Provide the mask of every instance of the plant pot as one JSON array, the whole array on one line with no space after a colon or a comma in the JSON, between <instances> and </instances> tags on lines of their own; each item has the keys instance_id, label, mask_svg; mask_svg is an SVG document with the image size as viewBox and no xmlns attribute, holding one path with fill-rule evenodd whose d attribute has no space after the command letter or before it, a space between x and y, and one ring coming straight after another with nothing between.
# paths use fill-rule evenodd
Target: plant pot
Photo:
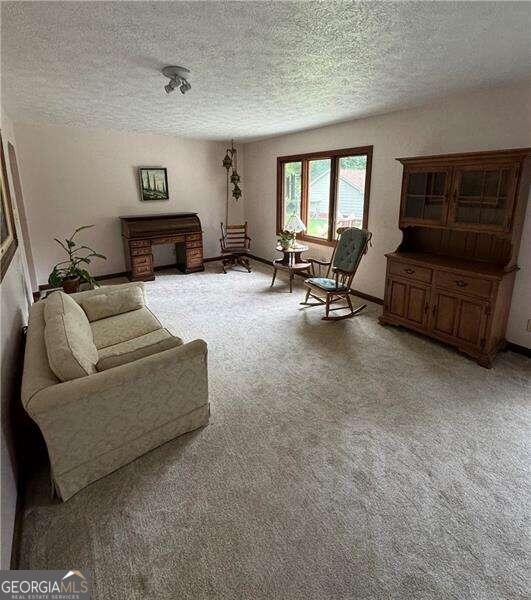
<instances>
[{"instance_id":1,"label":"plant pot","mask_svg":"<svg viewBox=\"0 0 531 600\"><path fill-rule=\"evenodd\" d=\"M63 279L62 283L63 291L68 294L78 293L80 284L80 276L71 276Z\"/></svg>"}]
</instances>

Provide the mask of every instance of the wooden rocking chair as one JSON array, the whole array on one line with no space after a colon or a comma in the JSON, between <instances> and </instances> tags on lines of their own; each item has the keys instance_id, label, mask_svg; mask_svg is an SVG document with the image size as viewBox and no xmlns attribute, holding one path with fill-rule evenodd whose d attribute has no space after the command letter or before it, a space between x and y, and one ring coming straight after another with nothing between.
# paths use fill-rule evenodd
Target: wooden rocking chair
<instances>
[{"instance_id":1,"label":"wooden rocking chair","mask_svg":"<svg viewBox=\"0 0 531 600\"><path fill-rule=\"evenodd\" d=\"M338 239L329 263L313 259L307 259L311 264L312 277L306 280L307 292L302 305L311 306L325 305L325 315L322 320L338 320L352 317L364 309L366 304L354 308L350 297L352 281L363 256L367 251L372 236L371 232L362 229L341 227L337 229ZM350 309L348 313L338 316L330 316L330 311ZM343 302L347 304L331 309L331 303ZM307 302L311 296L317 302ZM326 267L326 272L322 272Z\"/></svg>"},{"instance_id":2,"label":"wooden rocking chair","mask_svg":"<svg viewBox=\"0 0 531 600\"><path fill-rule=\"evenodd\" d=\"M227 273L226 266L242 265L250 274L251 271L249 258L246 256L250 247L251 238L248 236L247 229L248 231L247 222L240 225L225 225L221 222L221 235L220 242L222 255L226 256L222 261L223 273Z\"/></svg>"}]
</instances>

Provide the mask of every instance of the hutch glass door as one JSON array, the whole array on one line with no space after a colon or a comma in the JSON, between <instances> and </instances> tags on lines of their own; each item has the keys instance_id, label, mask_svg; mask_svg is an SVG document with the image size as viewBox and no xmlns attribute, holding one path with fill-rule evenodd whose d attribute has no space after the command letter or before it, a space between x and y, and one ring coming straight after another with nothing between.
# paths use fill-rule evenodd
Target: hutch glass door
<instances>
[{"instance_id":1,"label":"hutch glass door","mask_svg":"<svg viewBox=\"0 0 531 600\"><path fill-rule=\"evenodd\" d=\"M439 170L431 168L429 169L406 171L403 192L402 220L412 223L421 223L444 224L446 220L447 204L446 200L450 174L450 169L443 169Z\"/></svg>"},{"instance_id":2,"label":"hutch glass door","mask_svg":"<svg viewBox=\"0 0 531 600\"><path fill-rule=\"evenodd\" d=\"M495 166L469 167L458 168L455 173L455 192L450 221L461 226L466 226L472 229L476 228L496 230L506 230L509 224L513 200L513 185L515 178L515 169L514 165Z\"/></svg>"}]
</instances>

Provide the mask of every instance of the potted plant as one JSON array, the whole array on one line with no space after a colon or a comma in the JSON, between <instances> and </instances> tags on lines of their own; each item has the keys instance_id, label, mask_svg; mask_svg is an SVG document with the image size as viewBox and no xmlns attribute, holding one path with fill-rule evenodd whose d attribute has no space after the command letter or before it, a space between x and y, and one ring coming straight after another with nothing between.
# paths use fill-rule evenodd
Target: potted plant
<instances>
[{"instance_id":1,"label":"potted plant","mask_svg":"<svg viewBox=\"0 0 531 600\"><path fill-rule=\"evenodd\" d=\"M287 250L292 247L295 239L295 233L287 230L282 230L278 235L278 242L280 246L283 250Z\"/></svg>"},{"instance_id":2,"label":"potted plant","mask_svg":"<svg viewBox=\"0 0 531 600\"><path fill-rule=\"evenodd\" d=\"M86 245L80 245L73 239L81 231L92 227L95 225L88 225L77 228L70 237L62 241L57 238L55 240L67 254L67 260L57 263L53 268L48 280L49 284L53 287L63 287L64 293L74 293L78 291L81 283L86 282L92 287L97 285L95 280L86 268L91 262L92 258L100 258L106 260L105 256L96 252Z\"/></svg>"}]
</instances>

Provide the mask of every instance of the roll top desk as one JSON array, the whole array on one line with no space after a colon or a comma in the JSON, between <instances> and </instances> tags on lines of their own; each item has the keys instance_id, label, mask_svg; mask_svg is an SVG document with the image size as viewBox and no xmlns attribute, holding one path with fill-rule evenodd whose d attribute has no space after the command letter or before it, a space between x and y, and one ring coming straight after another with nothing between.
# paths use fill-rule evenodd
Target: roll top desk
<instances>
[{"instance_id":1,"label":"roll top desk","mask_svg":"<svg viewBox=\"0 0 531 600\"><path fill-rule=\"evenodd\" d=\"M175 213L171 214L137 215L120 217L126 262L126 267L133 281L149 281L154 279L154 270L152 246L160 244L175 244L177 260L176 265L182 272L189 273L204 270L203 259L203 246L201 224L199 218L196 213Z\"/></svg>"}]
</instances>

